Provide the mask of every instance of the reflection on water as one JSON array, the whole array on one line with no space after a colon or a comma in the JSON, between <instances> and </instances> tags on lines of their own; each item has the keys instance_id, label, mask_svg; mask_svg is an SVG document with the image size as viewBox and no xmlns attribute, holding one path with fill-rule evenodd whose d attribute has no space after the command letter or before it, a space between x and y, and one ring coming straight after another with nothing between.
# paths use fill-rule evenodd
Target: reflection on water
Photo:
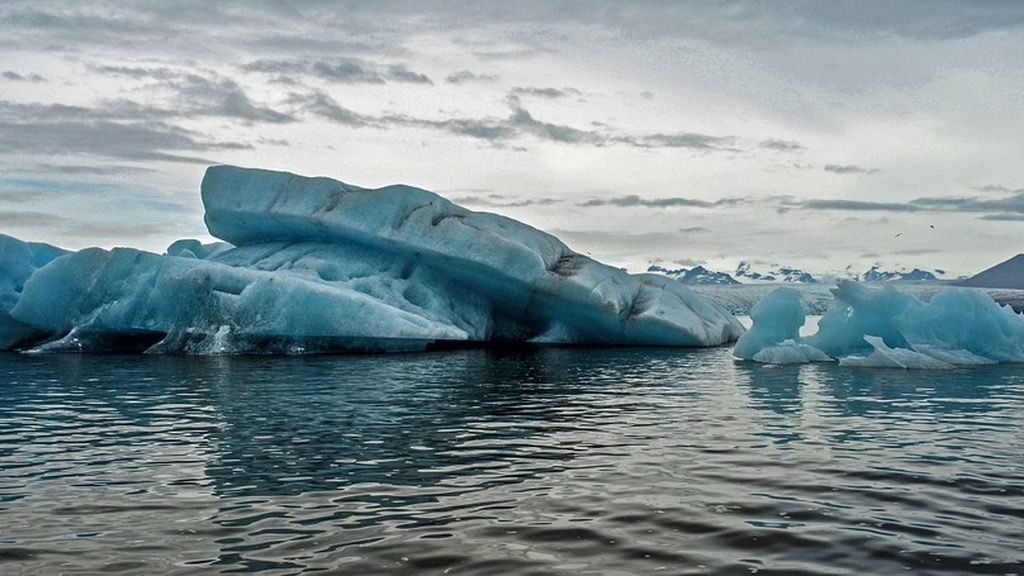
<instances>
[{"instance_id":1,"label":"reflection on water","mask_svg":"<svg viewBox=\"0 0 1024 576\"><path fill-rule=\"evenodd\" d=\"M0 573L112 572L144 573L339 571L349 573L801 573L1023 573L1020 534L1024 521L1024 370L1015 365L940 372L912 372L840 368L833 365L767 366L733 362L729 349L553 349L499 352L481 350L387 356L208 358L119 356L0 356Z\"/></svg>"}]
</instances>

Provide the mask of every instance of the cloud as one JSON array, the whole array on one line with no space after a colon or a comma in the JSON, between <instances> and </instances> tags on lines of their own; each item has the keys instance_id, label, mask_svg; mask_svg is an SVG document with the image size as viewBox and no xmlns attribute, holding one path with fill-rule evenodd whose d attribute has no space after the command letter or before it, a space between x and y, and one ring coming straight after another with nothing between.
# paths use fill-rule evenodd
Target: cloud
<instances>
[{"instance_id":1,"label":"cloud","mask_svg":"<svg viewBox=\"0 0 1024 576\"><path fill-rule=\"evenodd\" d=\"M424 74L415 72L409 69L405 65L399 64L397 65L392 65L387 68L387 74L388 78L400 82L424 84L433 84L432 80Z\"/></svg>"},{"instance_id":2,"label":"cloud","mask_svg":"<svg viewBox=\"0 0 1024 576\"><path fill-rule=\"evenodd\" d=\"M375 118L357 113L337 103L332 97L321 91L315 91L308 94L291 94L286 102L318 117L338 123L354 127L375 126L380 126L380 122Z\"/></svg>"},{"instance_id":3,"label":"cloud","mask_svg":"<svg viewBox=\"0 0 1024 576\"><path fill-rule=\"evenodd\" d=\"M934 197L924 197L905 202L880 202L833 199L818 199L796 200L787 205L790 207L817 210L864 211L955 213L976 213L983 214L980 219L998 221L1017 221L1024 213L1024 190L1019 190L999 198L966 196Z\"/></svg>"},{"instance_id":4,"label":"cloud","mask_svg":"<svg viewBox=\"0 0 1024 576\"><path fill-rule=\"evenodd\" d=\"M943 253L945 251L931 248L910 248L908 249L894 250L889 253L893 255L923 255Z\"/></svg>"},{"instance_id":5,"label":"cloud","mask_svg":"<svg viewBox=\"0 0 1024 576\"><path fill-rule=\"evenodd\" d=\"M1007 193L1017 193L1024 192L1024 188L1011 189L1011 188L1001 185L991 184L980 186L972 187L973 190L984 192Z\"/></svg>"},{"instance_id":6,"label":"cloud","mask_svg":"<svg viewBox=\"0 0 1024 576\"><path fill-rule=\"evenodd\" d=\"M955 197L932 197L920 198L912 201L913 205L935 210L946 210L962 212L979 212L1024 214L1024 191L1018 191L1001 198Z\"/></svg>"},{"instance_id":7,"label":"cloud","mask_svg":"<svg viewBox=\"0 0 1024 576\"><path fill-rule=\"evenodd\" d=\"M530 96L553 99L566 97L571 95L576 96L582 94L579 90L572 88L566 88L560 89L548 87L513 87L509 93L518 96Z\"/></svg>"},{"instance_id":8,"label":"cloud","mask_svg":"<svg viewBox=\"0 0 1024 576\"><path fill-rule=\"evenodd\" d=\"M703 151L726 151L737 152L741 151L733 146L737 142L735 137L728 136L722 137L696 133L680 132L678 133L659 133L636 136L622 136L613 138L614 141L628 144L642 148L686 148Z\"/></svg>"},{"instance_id":9,"label":"cloud","mask_svg":"<svg viewBox=\"0 0 1024 576\"><path fill-rule=\"evenodd\" d=\"M871 211L915 212L922 210L922 207L904 203L862 201L835 199L812 199L800 202L795 205L806 209L821 210Z\"/></svg>"},{"instance_id":10,"label":"cloud","mask_svg":"<svg viewBox=\"0 0 1024 576\"><path fill-rule=\"evenodd\" d=\"M104 176L128 174L147 173L154 172L155 169L146 167L126 165L88 165L80 164L74 165L37 162L28 168L20 167L16 171L50 174L73 175L100 175Z\"/></svg>"},{"instance_id":11,"label":"cloud","mask_svg":"<svg viewBox=\"0 0 1024 576\"><path fill-rule=\"evenodd\" d=\"M719 137L694 133L660 133L635 135L584 129L539 120L523 107L517 96L511 96L506 100L511 110L508 117L428 119L404 114L364 115L340 105L329 95L320 90L305 94L291 93L286 103L323 118L351 126L385 129L395 127L413 127L437 130L486 141L495 146L501 147L528 136L544 141L567 144L596 146L600 147L618 144L646 149L657 148L687 148L704 152L719 151L738 151L730 146L737 140L733 137Z\"/></svg>"},{"instance_id":12,"label":"cloud","mask_svg":"<svg viewBox=\"0 0 1024 576\"><path fill-rule=\"evenodd\" d=\"M112 238L143 238L167 234L169 227L167 223L147 223L139 224L83 222L56 214L39 211L13 211L5 210L0 213L0 226L11 228L31 228L35 229L44 228L58 230L63 234L83 238L102 240L108 240Z\"/></svg>"},{"instance_id":13,"label":"cloud","mask_svg":"<svg viewBox=\"0 0 1024 576\"><path fill-rule=\"evenodd\" d=\"M168 233L168 226L164 223L132 224L77 223L64 228L65 233L76 237L103 240L128 237L133 238L144 238Z\"/></svg>"},{"instance_id":14,"label":"cloud","mask_svg":"<svg viewBox=\"0 0 1024 576\"><path fill-rule=\"evenodd\" d=\"M264 59L249 62L241 67L243 71L275 74L287 80L292 75L303 75L312 76L333 82L354 84L358 83L383 84L390 80L398 83L434 84L427 75L411 70L406 64L393 64L382 67L361 59L341 58L329 60L314 60Z\"/></svg>"},{"instance_id":15,"label":"cloud","mask_svg":"<svg viewBox=\"0 0 1024 576\"><path fill-rule=\"evenodd\" d=\"M449 74L446 78L446 82L453 84L459 84L471 82L490 82L498 80L498 76L487 74L480 74L467 70L463 70Z\"/></svg>"},{"instance_id":16,"label":"cloud","mask_svg":"<svg viewBox=\"0 0 1024 576\"><path fill-rule=\"evenodd\" d=\"M634 207L657 208L682 207L708 208L731 205L742 203L742 199L731 198L712 201L682 197L672 197L648 199L634 194L610 198L595 198L577 204L577 206L584 207L614 206L619 207ZM688 231L694 231L703 228L695 228Z\"/></svg>"},{"instance_id":17,"label":"cloud","mask_svg":"<svg viewBox=\"0 0 1024 576\"><path fill-rule=\"evenodd\" d=\"M46 227L64 224L69 220L58 215L39 211L20 211L4 210L0 212L0 225L7 227L18 228L25 228Z\"/></svg>"},{"instance_id":18,"label":"cloud","mask_svg":"<svg viewBox=\"0 0 1024 576\"><path fill-rule=\"evenodd\" d=\"M37 103L23 104L0 100L0 154L36 154L49 156L80 155L104 157L135 161L145 160L200 163L212 163L208 158L182 153L251 148L248 144L212 140L194 132L169 124L159 118L148 114L145 108L132 109L118 108L109 109Z\"/></svg>"},{"instance_id":19,"label":"cloud","mask_svg":"<svg viewBox=\"0 0 1024 576\"><path fill-rule=\"evenodd\" d=\"M471 195L449 198L453 203L472 206L502 208L508 208L534 206L547 206L562 203L561 199L546 197L537 198L519 199L498 194L490 194L485 196Z\"/></svg>"},{"instance_id":20,"label":"cloud","mask_svg":"<svg viewBox=\"0 0 1024 576\"><path fill-rule=\"evenodd\" d=\"M45 78L38 74L33 73L27 74L22 74L12 71L7 70L0 72L0 77L8 81L37 83L45 81Z\"/></svg>"},{"instance_id":21,"label":"cloud","mask_svg":"<svg viewBox=\"0 0 1024 576\"><path fill-rule=\"evenodd\" d=\"M781 152L792 152L802 150L805 148L800 143L792 140L771 139L767 139L760 142L759 147L773 150Z\"/></svg>"},{"instance_id":22,"label":"cloud","mask_svg":"<svg viewBox=\"0 0 1024 576\"><path fill-rule=\"evenodd\" d=\"M319 78L342 83L372 83L381 84L385 82L384 77L380 72L368 68L364 65L353 61L348 61L329 62L317 61L308 66L302 63L277 61L278 67L284 66L296 73L311 73Z\"/></svg>"},{"instance_id":23,"label":"cloud","mask_svg":"<svg viewBox=\"0 0 1024 576\"><path fill-rule=\"evenodd\" d=\"M89 67L95 72L100 74L122 76L137 79L147 79L170 80L184 75L184 72L177 71L167 67L161 67L151 68L132 66L99 65Z\"/></svg>"},{"instance_id":24,"label":"cloud","mask_svg":"<svg viewBox=\"0 0 1024 576\"><path fill-rule=\"evenodd\" d=\"M165 106L147 106L124 100L111 102L108 106L134 107L139 110L146 109L147 114L165 117L188 117L209 116L238 119L251 122L288 123L297 120L292 116L253 102L236 81L210 71L205 71L205 75L163 67L152 68L117 66L97 66L92 69L101 74L122 76L140 80L157 80L156 87L166 90L172 94L172 100ZM153 87L148 87L147 91L151 92Z\"/></svg>"},{"instance_id":25,"label":"cloud","mask_svg":"<svg viewBox=\"0 0 1024 576\"><path fill-rule=\"evenodd\" d=\"M874 174L879 171L876 169L866 168L855 165L847 165L827 164L823 167L825 171L837 174L847 175L854 174Z\"/></svg>"}]
</instances>

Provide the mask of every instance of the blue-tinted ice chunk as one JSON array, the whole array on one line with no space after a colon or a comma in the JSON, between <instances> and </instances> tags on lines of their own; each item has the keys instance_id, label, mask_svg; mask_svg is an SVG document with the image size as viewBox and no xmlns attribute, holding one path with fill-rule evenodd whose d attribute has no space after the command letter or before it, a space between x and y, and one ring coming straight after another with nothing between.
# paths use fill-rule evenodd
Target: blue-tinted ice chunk
<instances>
[{"instance_id":1,"label":"blue-tinted ice chunk","mask_svg":"<svg viewBox=\"0 0 1024 576\"><path fill-rule=\"evenodd\" d=\"M998 362L1024 362L1024 317L1007 306L1001 306L983 291L967 288L944 288L927 302L889 287L877 290L849 281L842 281L833 291L836 301L820 320L817 333L803 339L795 334L794 325L803 318L797 314L795 296L781 289L766 296L753 310L753 327L737 342L736 357L768 363L794 363L804 356L810 361L831 357L843 365L923 369L938 369Z\"/></svg>"}]
</instances>

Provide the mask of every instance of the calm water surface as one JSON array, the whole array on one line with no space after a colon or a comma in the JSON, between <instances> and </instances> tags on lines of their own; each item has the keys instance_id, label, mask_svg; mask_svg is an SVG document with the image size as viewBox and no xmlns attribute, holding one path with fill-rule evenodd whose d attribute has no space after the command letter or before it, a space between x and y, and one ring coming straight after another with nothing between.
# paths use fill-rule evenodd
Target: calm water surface
<instances>
[{"instance_id":1,"label":"calm water surface","mask_svg":"<svg viewBox=\"0 0 1024 576\"><path fill-rule=\"evenodd\" d=\"M1000 366L942 372L911 372L815 366L769 367L733 362L729 348L688 351L665 349L466 351L372 357L208 358L0 354L0 574L112 573L421 574L856 574L1024 574L1024 366Z\"/></svg>"}]
</instances>

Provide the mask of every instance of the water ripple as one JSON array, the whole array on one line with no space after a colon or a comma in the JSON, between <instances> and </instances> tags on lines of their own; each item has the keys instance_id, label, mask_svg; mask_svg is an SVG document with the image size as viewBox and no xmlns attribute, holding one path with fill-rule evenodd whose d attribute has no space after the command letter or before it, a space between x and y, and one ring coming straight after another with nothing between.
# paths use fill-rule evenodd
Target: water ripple
<instances>
[{"instance_id":1,"label":"water ripple","mask_svg":"<svg viewBox=\"0 0 1024 576\"><path fill-rule=\"evenodd\" d=\"M733 362L728 349L687 351L656 349L542 349L504 352L482 350L372 357L226 358L0 355L0 574L74 573L148 573L558 574L1023 574L1024 509L1024 374L1012 365L934 373L849 369L828 365L768 367Z\"/></svg>"}]
</instances>

